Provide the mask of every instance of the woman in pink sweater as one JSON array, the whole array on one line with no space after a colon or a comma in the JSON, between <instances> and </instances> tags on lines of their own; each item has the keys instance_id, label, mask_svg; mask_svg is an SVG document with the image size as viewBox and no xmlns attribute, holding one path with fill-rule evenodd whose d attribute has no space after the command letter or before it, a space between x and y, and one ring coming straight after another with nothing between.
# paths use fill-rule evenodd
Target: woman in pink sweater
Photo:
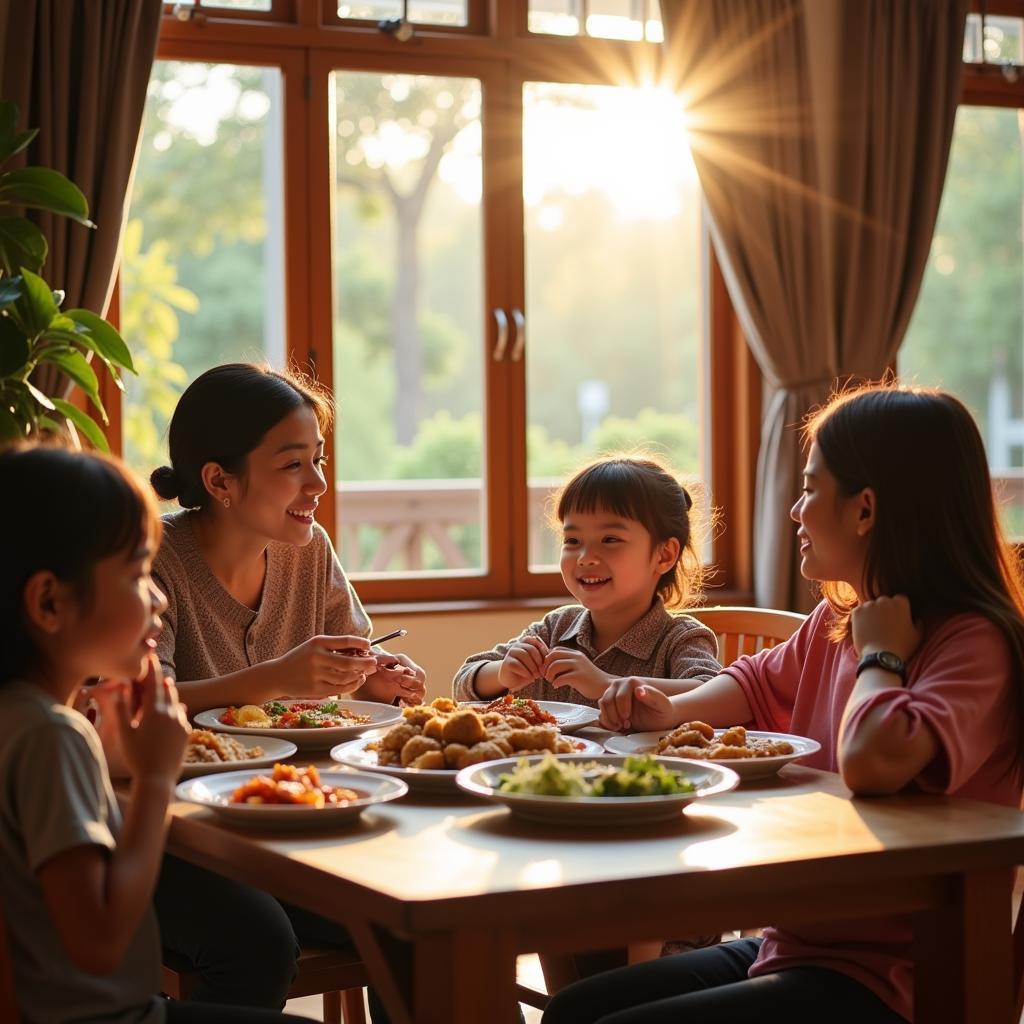
<instances>
[{"instance_id":1,"label":"woman in pink sweater","mask_svg":"<svg viewBox=\"0 0 1024 1024\"><path fill-rule=\"evenodd\" d=\"M967 409L948 393L883 384L841 394L808 422L803 492L793 508L804 577L821 582L824 599L789 642L738 661L708 682L671 697L631 679L617 680L601 700L602 720L610 729L667 730L689 719L796 733L818 739L823 749L804 763L839 773L855 795L882 796L911 788L1018 806L1022 782L1021 759L1024 707L1024 586L999 526L982 439ZM763 939L747 939L598 976L558 993L544 1017L545 1024L687 1024L707 1024L776 1015L790 1024L828 1019L835 1023L913 1021L913 971L909 917L766 929Z\"/></svg>"}]
</instances>

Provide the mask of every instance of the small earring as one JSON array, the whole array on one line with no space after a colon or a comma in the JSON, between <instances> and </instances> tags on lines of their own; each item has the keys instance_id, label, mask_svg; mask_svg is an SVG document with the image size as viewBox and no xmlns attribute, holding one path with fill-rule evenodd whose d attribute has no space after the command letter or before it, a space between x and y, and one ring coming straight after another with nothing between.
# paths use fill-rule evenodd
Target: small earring
<instances>
[{"instance_id":1,"label":"small earring","mask_svg":"<svg viewBox=\"0 0 1024 1024\"><path fill-rule=\"evenodd\" d=\"M223 500L223 504L225 508L229 508L230 506L230 498L224 498Z\"/></svg>"}]
</instances>

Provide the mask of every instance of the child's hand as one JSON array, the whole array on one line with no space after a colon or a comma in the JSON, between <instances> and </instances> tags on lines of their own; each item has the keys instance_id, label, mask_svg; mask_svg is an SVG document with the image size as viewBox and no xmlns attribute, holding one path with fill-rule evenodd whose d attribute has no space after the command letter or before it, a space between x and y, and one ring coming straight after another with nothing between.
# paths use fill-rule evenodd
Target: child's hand
<instances>
[{"instance_id":1,"label":"child's hand","mask_svg":"<svg viewBox=\"0 0 1024 1024\"><path fill-rule=\"evenodd\" d=\"M549 653L547 645L541 638L534 635L528 635L518 640L510 646L499 668L498 675L498 682L501 687L509 692L516 692L544 675L545 660Z\"/></svg>"},{"instance_id":2,"label":"child's hand","mask_svg":"<svg viewBox=\"0 0 1024 1024\"><path fill-rule=\"evenodd\" d=\"M864 602L854 608L851 615L852 639L858 657L885 650L893 652L907 662L916 651L922 639L922 631L913 621L909 599L903 595L881 597Z\"/></svg>"},{"instance_id":3,"label":"child's hand","mask_svg":"<svg viewBox=\"0 0 1024 1024\"><path fill-rule=\"evenodd\" d=\"M172 782L179 773L190 728L173 681L163 677L159 664L155 656L150 656L142 681L141 707L134 715L131 708L131 687L122 683L116 693L115 702L120 742L129 771L134 778L148 777Z\"/></svg>"},{"instance_id":4,"label":"child's hand","mask_svg":"<svg viewBox=\"0 0 1024 1024\"><path fill-rule=\"evenodd\" d=\"M361 696L390 703L398 696L404 706L422 704L425 693L425 671L404 654L396 655L385 653L376 656L376 671L370 675L366 684L362 689Z\"/></svg>"},{"instance_id":5,"label":"child's hand","mask_svg":"<svg viewBox=\"0 0 1024 1024\"><path fill-rule=\"evenodd\" d=\"M638 677L625 677L611 680L599 700L600 717L598 722L602 727L616 731L658 731L672 729L677 723L677 716L668 696Z\"/></svg>"},{"instance_id":6,"label":"child's hand","mask_svg":"<svg viewBox=\"0 0 1024 1024\"><path fill-rule=\"evenodd\" d=\"M361 687L369 676L377 671L377 662L365 637L353 636L317 636L294 648L286 654L274 660L274 692L270 696L286 694L312 697L348 694Z\"/></svg>"},{"instance_id":7,"label":"child's hand","mask_svg":"<svg viewBox=\"0 0 1024 1024\"><path fill-rule=\"evenodd\" d=\"M557 647L551 650L544 662L543 677L556 686L570 686L589 699L597 700L604 693L613 677L599 669L583 652L567 648Z\"/></svg>"}]
</instances>

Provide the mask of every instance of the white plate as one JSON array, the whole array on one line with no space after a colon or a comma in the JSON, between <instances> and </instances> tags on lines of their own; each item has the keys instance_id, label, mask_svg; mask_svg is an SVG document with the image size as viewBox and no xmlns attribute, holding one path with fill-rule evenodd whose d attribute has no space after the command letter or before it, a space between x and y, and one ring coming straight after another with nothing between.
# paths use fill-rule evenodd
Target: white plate
<instances>
[{"instance_id":1,"label":"white plate","mask_svg":"<svg viewBox=\"0 0 1024 1024\"><path fill-rule=\"evenodd\" d=\"M276 762L284 761L296 753L297 747L293 742L272 737L247 739L239 738L239 742L249 748L260 746L264 752L263 756L248 759L219 762L184 763L178 779L188 779L203 775L232 771L243 768L257 768L271 766Z\"/></svg>"},{"instance_id":2,"label":"white plate","mask_svg":"<svg viewBox=\"0 0 1024 1024\"><path fill-rule=\"evenodd\" d=\"M408 787L400 780L367 773L323 770L319 774L323 783L352 789L361 795L359 799L345 805L318 808L307 805L267 804L233 804L229 802L232 791L261 772L248 769L233 772L201 776L178 784L175 791L178 799L203 805L234 824L279 828L300 827L331 827L355 819L368 807L399 798L408 792Z\"/></svg>"},{"instance_id":3,"label":"white plate","mask_svg":"<svg viewBox=\"0 0 1024 1024\"><path fill-rule=\"evenodd\" d=\"M565 734L572 734L597 722L600 712L597 708L569 703L546 701L536 701L539 707L555 717L557 728ZM493 702L461 702L460 707L470 707L479 709Z\"/></svg>"},{"instance_id":4,"label":"white plate","mask_svg":"<svg viewBox=\"0 0 1024 1024\"><path fill-rule=\"evenodd\" d=\"M732 769L744 780L766 778L776 774L784 765L819 751L821 744L812 739L789 734L761 731L747 730L748 737L778 741L787 741L793 745L794 752L790 754L756 758L716 759L707 763L723 765ZM658 742L667 732L642 732L626 735L618 735L608 738L604 745L609 752L625 755L653 753ZM717 735L725 730L715 730Z\"/></svg>"},{"instance_id":5,"label":"white plate","mask_svg":"<svg viewBox=\"0 0 1024 1024\"><path fill-rule=\"evenodd\" d=\"M415 769L392 765L379 765L376 750L366 750L366 744L383 736L387 730L382 729L331 748L330 755L333 760L351 767L384 774L405 781L411 789L422 791L451 791L456 789L455 780L458 773L457 769ZM575 736L572 742L584 745L579 755L602 754L604 750L598 742Z\"/></svg>"},{"instance_id":6,"label":"white plate","mask_svg":"<svg viewBox=\"0 0 1024 1024\"><path fill-rule=\"evenodd\" d=\"M369 715L370 720L365 723L326 728L263 728L226 725L219 721L220 717L228 709L223 707L206 710L195 715L194 720L196 725L220 732L286 739L295 743L299 749L323 749L372 729L396 723L402 719L401 709L393 706L374 702L351 700L340 700L339 704L356 714ZM294 699L279 701L288 706L294 703L324 703L316 701Z\"/></svg>"},{"instance_id":7,"label":"white plate","mask_svg":"<svg viewBox=\"0 0 1024 1024\"><path fill-rule=\"evenodd\" d=\"M658 759L667 767L683 774L696 786L692 793L634 797L563 797L504 792L498 789L499 777L515 768L520 759L510 758L467 767L458 773L456 783L464 791L506 805L513 814L529 820L546 824L599 826L649 823L675 818L687 804L695 800L730 791L738 785L739 779L735 772L716 763L670 758ZM559 760L584 763L597 762L622 768L627 757L606 754L593 757L582 755L558 755ZM529 763L536 763L541 757L526 758Z\"/></svg>"}]
</instances>

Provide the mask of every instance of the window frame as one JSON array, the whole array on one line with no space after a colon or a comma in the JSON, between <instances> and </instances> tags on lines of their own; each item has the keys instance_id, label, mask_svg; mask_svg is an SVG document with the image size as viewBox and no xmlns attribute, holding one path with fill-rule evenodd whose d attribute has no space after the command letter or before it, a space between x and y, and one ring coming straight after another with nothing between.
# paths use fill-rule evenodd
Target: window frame
<instances>
[{"instance_id":1,"label":"window frame","mask_svg":"<svg viewBox=\"0 0 1024 1024\"><path fill-rule=\"evenodd\" d=\"M526 382L524 361L495 363L490 357L497 336L491 309L525 309L524 244L520 179L522 82L531 80L617 84L601 68L631 68L638 82L663 72L661 44L577 36L548 36L527 31L528 0L469 0L472 31L418 26L413 48L363 22L350 23L324 17L332 0L274 0L274 12L206 12L202 20L179 21L165 11L156 58L276 66L282 70L284 128L286 351L328 385L332 384L333 310L322 297L333 295L331 204L330 139L327 131L328 75L334 68L473 75L485 83L484 180L484 210L485 293L484 304L486 465L511 470L491 473L486 484L486 570L472 574L359 576L356 584L364 601L373 604L460 602L464 607L566 597L560 574L528 571L528 506L514 497L526 484ZM762 390L761 374L745 343L709 240L705 238L705 386L704 393L705 469L714 503L726 525L713 540L712 603L749 602L752 589L752 516ZM121 448L121 393L108 384L103 400L112 413L108 436L115 451ZM321 499L319 519L334 537L336 482ZM506 97L519 95L518 104L487 102L495 87ZM332 456L336 432L343 436L344 418L325 446ZM504 237L508 247L492 241Z\"/></svg>"}]
</instances>

